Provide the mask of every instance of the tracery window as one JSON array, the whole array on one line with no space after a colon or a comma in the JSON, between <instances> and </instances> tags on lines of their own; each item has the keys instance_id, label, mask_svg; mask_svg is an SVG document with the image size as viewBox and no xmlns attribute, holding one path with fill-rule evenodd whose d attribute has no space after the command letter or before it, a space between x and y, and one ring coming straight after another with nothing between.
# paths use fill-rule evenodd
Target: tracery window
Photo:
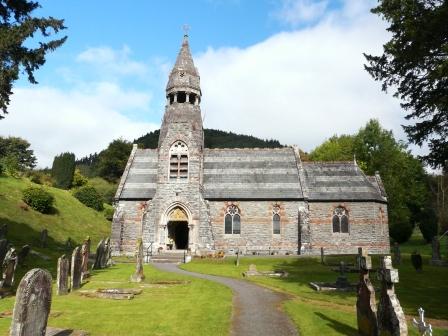
<instances>
[{"instance_id":1,"label":"tracery window","mask_svg":"<svg viewBox=\"0 0 448 336\"><path fill-rule=\"evenodd\" d=\"M241 218L240 216L238 207L234 205L231 205L227 207L224 224L225 224L225 234L240 234L241 232Z\"/></svg>"},{"instance_id":2,"label":"tracery window","mask_svg":"<svg viewBox=\"0 0 448 336\"><path fill-rule=\"evenodd\" d=\"M169 153L170 159L169 176L171 181L180 180L187 180L188 176L188 148L184 142L180 141L176 141L171 147Z\"/></svg>"},{"instance_id":3,"label":"tracery window","mask_svg":"<svg viewBox=\"0 0 448 336\"><path fill-rule=\"evenodd\" d=\"M280 213L279 215L280 210L280 206L278 205L274 205L273 210L272 225L273 223L273 234L280 234Z\"/></svg>"},{"instance_id":4,"label":"tracery window","mask_svg":"<svg viewBox=\"0 0 448 336\"><path fill-rule=\"evenodd\" d=\"M348 214L347 210L343 207L338 207L334 210L334 214L332 220L332 224L333 232L342 233L348 233L349 231L349 221Z\"/></svg>"}]
</instances>

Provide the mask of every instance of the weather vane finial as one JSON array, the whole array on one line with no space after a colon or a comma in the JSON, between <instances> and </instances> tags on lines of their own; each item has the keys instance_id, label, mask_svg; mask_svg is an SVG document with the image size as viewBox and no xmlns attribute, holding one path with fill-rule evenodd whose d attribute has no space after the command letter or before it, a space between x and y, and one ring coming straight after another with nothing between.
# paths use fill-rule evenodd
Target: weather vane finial
<instances>
[{"instance_id":1,"label":"weather vane finial","mask_svg":"<svg viewBox=\"0 0 448 336\"><path fill-rule=\"evenodd\" d=\"M187 36L188 36L188 33L190 29L190 26L188 24L184 24L182 27L183 31L184 31L184 35Z\"/></svg>"}]
</instances>

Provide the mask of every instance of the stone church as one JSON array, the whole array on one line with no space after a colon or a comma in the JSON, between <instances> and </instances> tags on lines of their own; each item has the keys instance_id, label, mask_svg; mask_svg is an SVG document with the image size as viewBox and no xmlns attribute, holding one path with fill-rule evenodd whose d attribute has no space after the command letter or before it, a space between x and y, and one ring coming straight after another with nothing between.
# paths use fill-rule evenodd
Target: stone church
<instances>
[{"instance_id":1,"label":"stone church","mask_svg":"<svg viewBox=\"0 0 448 336\"><path fill-rule=\"evenodd\" d=\"M112 226L112 247L115 255L134 254L137 239L142 238L145 248L154 252L173 249L189 249L194 255L218 251L232 253L238 250L246 254L319 254L322 246L327 253L356 253L359 247L365 247L372 253L388 253L390 249L386 194L379 175L366 176L355 162L302 162L297 147L288 147L275 149L259 148L215 149L204 148L204 136L201 112L201 96L200 77L190 52L188 36L184 36L181 48L169 77L166 89L166 105L157 149L140 149L134 145L115 196L115 210Z\"/></svg>"}]
</instances>

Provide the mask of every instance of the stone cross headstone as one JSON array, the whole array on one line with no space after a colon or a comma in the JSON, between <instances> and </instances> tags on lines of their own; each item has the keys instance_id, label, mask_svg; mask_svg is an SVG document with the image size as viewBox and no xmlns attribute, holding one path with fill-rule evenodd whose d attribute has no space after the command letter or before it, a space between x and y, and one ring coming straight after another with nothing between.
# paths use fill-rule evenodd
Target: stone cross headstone
<instances>
[{"instance_id":1,"label":"stone cross headstone","mask_svg":"<svg viewBox=\"0 0 448 336\"><path fill-rule=\"evenodd\" d=\"M432 240L432 262L436 262L436 263L441 261L440 244L440 242L437 236L434 236Z\"/></svg>"},{"instance_id":2,"label":"stone cross headstone","mask_svg":"<svg viewBox=\"0 0 448 336\"><path fill-rule=\"evenodd\" d=\"M393 263L396 267L397 266L401 265L401 256L400 247L398 243L396 241L393 246Z\"/></svg>"},{"instance_id":3,"label":"stone cross headstone","mask_svg":"<svg viewBox=\"0 0 448 336\"><path fill-rule=\"evenodd\" d=\"M342 261L340 261L339 271L340 273L336 281L336 286L340 288L342 288L350 286L350 284L345 273L347 270L345 263Z\"/></svg>"},{"instance_id":4,"label":"stone cross headstone","mask_svg":"<svg viewBox=\"0 0 448 336\"><path fill-rule=\"evenodd\" d=\"M69 289L69 285L68 281L69 275L70 263L68 259L67 259L65 255L63 255L58 259L57 270L57 281L56 279L57 287L57 294L59 295L63 295L68 294Z\"/></svg>"},{"instance_id":5,"label":"stone cross headstone","mask_svg":"<svg viewBox=\"0 0 448 336\"><path fill-rule=\"evenodd\" d=\"M0 265L2 265L2 264L7 252L8 252L8 243L7 239L0 239Z\"/></svg>"},{"instance_id":6,"label":"stone cross headstone","mask_svg":"<svg viewBox=\"0 0 448 336\"><path fill-rule=\"evenodd\" d=\"M17 254L15 248L11 247L8 251L4 259L2 266L2 279L0 282L0 288L9 288L13 286L14 282L14 278L15 272L17 265L18 260L17 259Z\"/></svg>"},{"instance_id":7,"label":"stone cross headstone","mask_svg":"<svg viewBox=\"0 0 448 336\"><path fill-rule=\"evenodd\" d=\"M24 265L23 264L31 249L29 245L24 245L20 251L17 256L18 262L20 265Z\"/></svg>"},{"instance_id":8,"label":"stone cross headstone","mask_svg":"<svg viewBox=\"0 0 448 336\"><path fill-rule=\"evenodd\" d=\"M144 259L143 250L143 246L142 239L138 239L137 241L136 250L136 268L135 272L131 277L131 282L140 282L144 280L145 276L143 270L143 257Z\"/></svg>"},{"instance_id":9,"label":"stone cross headstone","mask_svg":"<svg viewBox=\"0 0 448 336\"><path fill-rule=\"evenodd\" d=\"M381 260L381 266L379 273L381 280L381 294L378 309L378 323L379 335L391 335L404 336L408 335L408 331L405 316L395 292L394 284L399 282L398 271L392 267L392 261L390 256L384 256Z\"/></svg>"},{"instance_id":10,"label":"stone cross headstone","mask_svg":"<svg viewBox=\"0 0 448 336\"><path fill-rule=\"evenodd\" d=\"M48 230L47 229L43 229L40 234L40 246L44 248L47 247L48 234Z\"/></svg>"},{"instance_id":11,"label":"stone cross headstone","mask_svg":"<svg viewBox=\"0 0 448 336\"><path fill-rule=\"evenodd\" d=\"M28 336L32 335L41 336L45 335L49 313L51 308L52 284L52 279L50 273L45 270L36 268L29 271L22 279L18 287L16 297L10 331L10 336Z\"/></svg>"},{"instance_id":12,"label":"stone cross headstone","mask_svg":"<svg viewBox=\"0 0 448 336\"><path fill-rule=\"evenodd\" d=\"M84 241L84 242L81 248L82 262L81 270L82 274L81 282L83 280L89 276L89 270L88 265L89 261L90 249L90 237L87 237Z\"/></svg>"},{"instance_id":13,"label":"stone cross headstone","mask_svg":"<svg viewBox=\"0 0 448 336\"><path fill-rule=\"evenodd\" d=\"M236 253L236 266L239 267L240 262L239 257L240 253L239 248Z\"/></svg>"},{"instance_id":14,"label":"stone cross headstone","mask_svg":"<svg viewBox=\"0 0 448 336\"><path fill-rule=\"evenodd\" d=\"M418 328L419 334L422 336L432 336L432 328L431 324L427 324L424 320L424 312L423 308L420 307L418 310L419 315L419 319L417 321L414 317L413 320L413 322L414 326Z\"/></svg>"},{"instance_id":15,"label":"stone cross headstone","mask_svg":"<svg viewBox=\"0 0 448 336\"><path fill-rule=\"evenodd\" d=\"M357 300L356 304L357 316L358 334L365 336L378 335L378 329L377 312L374 288L369 277L369 271L372 267L371 258L366 251L359 247L358 253L359 267L360 272L359 275L359 282L357 292Z\"/></svg>"},{"instance_id":16,"label":"stone cross headstone","mask_svg":"<svg viewBox=\"0 0 448 336\"><path fill-rule=\"evenodd\" d=\"M101 269L102 267L102 263L104 252L104 240L102 240L98 243L95 256L95 261L93 266L91 267L94 269Z\"/></svg>"},{"instance_id":17,"label":"stone cross headstone","mask_svg":"<svg viewBox=\"0 0 448 336\"><path fill-rule=\"evenodd\" d=\"M72 290L74 290L80 288L81 283L82 259L81 250L79 246L77 246L73 251L72 255L71 264L71 286Z\"/></svg>"}]
</instances>

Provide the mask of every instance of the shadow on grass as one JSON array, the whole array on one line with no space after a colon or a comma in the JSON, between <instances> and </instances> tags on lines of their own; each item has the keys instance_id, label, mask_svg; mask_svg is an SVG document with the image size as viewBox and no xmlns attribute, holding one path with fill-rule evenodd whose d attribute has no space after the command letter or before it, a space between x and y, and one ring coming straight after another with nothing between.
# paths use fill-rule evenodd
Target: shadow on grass
<instances>
[{"instance_id":1,"label":"shadow on grass","mask_svg":"<svg viewBox=\"0 0 448 336\"><path fill-rule=\"evenodd\" d=\"M315 315L329 323L326 324L337 332L344 335L358 335L357 330L354 328L346 324L342 323L339 321L333 319L321 313L315 313Z\"/></svg>"}]
</instances>

